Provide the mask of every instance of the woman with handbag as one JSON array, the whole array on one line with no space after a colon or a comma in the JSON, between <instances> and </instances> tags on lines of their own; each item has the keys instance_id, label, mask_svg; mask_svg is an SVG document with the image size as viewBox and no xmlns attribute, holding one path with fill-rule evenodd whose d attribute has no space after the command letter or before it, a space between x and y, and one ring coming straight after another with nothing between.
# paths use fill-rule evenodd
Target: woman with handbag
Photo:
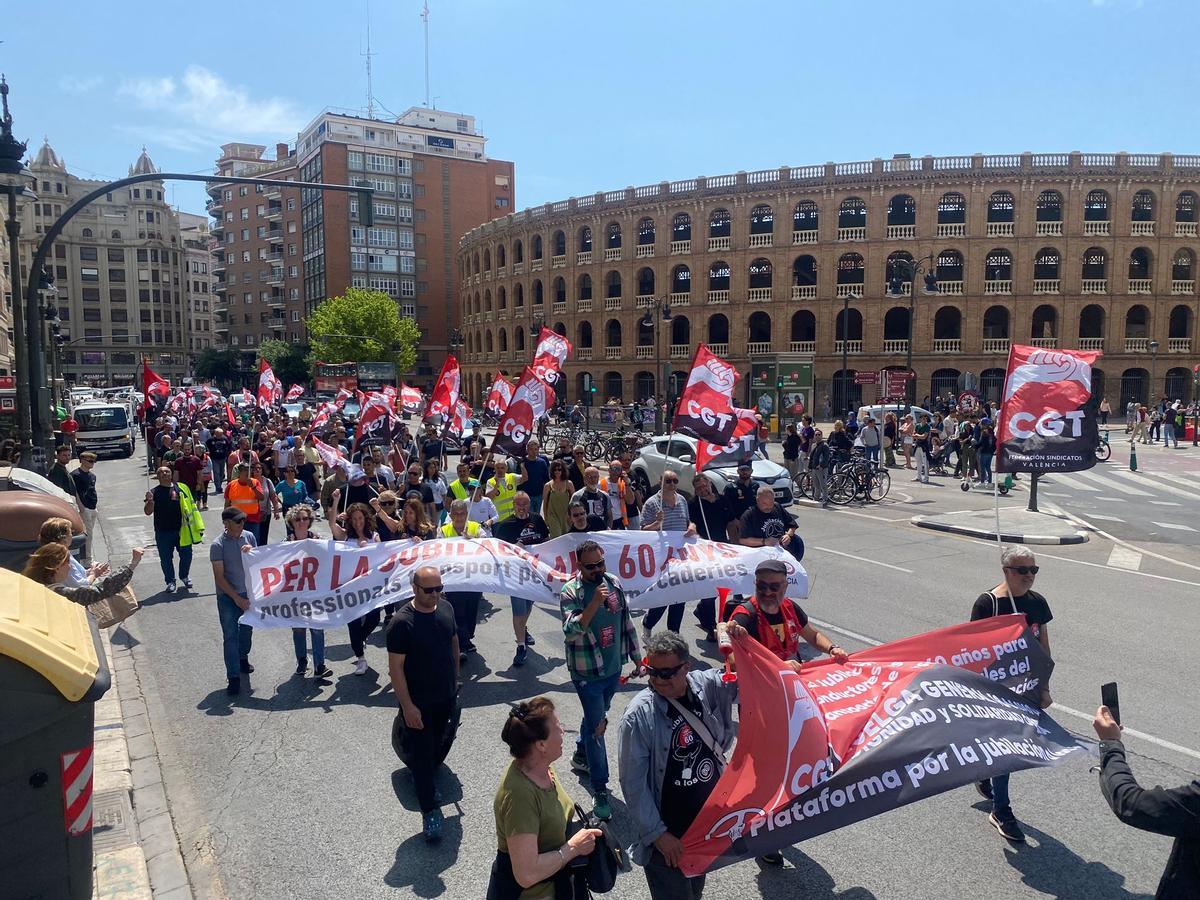
<instances>
[{"instance_id":1,"label":"woman with handbag","mask_svg":"<svg viewBox=\"0 0 1200 900\"><path fill-rule=\"evenodd\" d=\"M552 701L543 695L511 706L501 737L513 757L502 779L494 803L498 850L492 869L486 900L560 900L574 896L571 877L572 861L590 854L602 832L595 828L582 828L567 839L567 827L575 805L558 780L551 764L562 756L563 732Z\"/></svg>"},{"instance_id":2,"label":"woman with handbag","mask_svg":"<svg viewBox=\"0 0 1200 900\"><path fill-rule=\"evenodd\" d=\"M138 564L144 554L144 548L132 548L130 564L98 579L90 585L79 586L71 581L71 554L62 544L52 543L41 547L30 556L22 573L25 577L44 585L74 602L86 606L111 598L127 587Z\"/></svg>"}]
</instances>

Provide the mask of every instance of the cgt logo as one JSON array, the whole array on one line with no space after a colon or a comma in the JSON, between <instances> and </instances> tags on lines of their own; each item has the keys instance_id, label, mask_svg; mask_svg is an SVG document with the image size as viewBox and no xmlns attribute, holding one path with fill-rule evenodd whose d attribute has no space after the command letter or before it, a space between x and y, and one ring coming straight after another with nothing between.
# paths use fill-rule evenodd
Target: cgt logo
<instances>
[{"instance_id":1,"label":"cgt logo","mask_svg":"<svg viewBox=\"0 0 1200 900\"><path fill-rule=\"evenodd\" d=\"M723 430L733 417L726 413L717 413L694 400L690 400L686 403L685 410L687 415L692 418L698 418L706 425Z\"/></svg>"},{"instance_id":2,"label":"cgt logo","mask_svg":"<svg viewBox=\"0 0 1200 900\"><path fill-rule=\"evenodd\" d=\"M1024 411L1014 414L1009 421L1009 427L1014 437L1020 439L1027 439L1037 436L1049 438L1061 436L1066 428L1070 428L1069 437L1080 437L1082 433L1082 422L1085 417L1085 412L1077 410L1063 414L1056 410L1047 410L1039 416Z\"/></svg>"},{"instance_id":3,"label":"cgt logo","mask_svg":"<svg viewBox=\"0 0 1200 900\"><path fill-rule=\"evenodd\" d=\"M747 819L752 820L765 818L766 814L765 810L755 807L751 807L731 812L721 817L706 834L705 839L726 838L732 842L740 839L745 835L747 828Z\"/></svg>"}]
</instances>

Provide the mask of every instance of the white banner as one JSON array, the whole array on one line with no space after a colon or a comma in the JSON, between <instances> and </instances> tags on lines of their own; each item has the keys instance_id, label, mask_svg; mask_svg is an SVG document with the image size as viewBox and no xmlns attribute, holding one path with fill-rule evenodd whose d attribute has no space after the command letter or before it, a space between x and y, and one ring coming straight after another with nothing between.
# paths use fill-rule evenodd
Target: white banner
<instances>
[{"instance_id":1,"label":"white banner","mask_svg":"<svg viewBox=\"0 0 1200 900\"><path fill-rule=\"evenodd\" d=\"M378 607L411 598L411 575L423 565L439 568L446 591L479 591L523 598L558 607L558 590L577 573L576 548L587 539L595 540L604 550L608 573L619 579L633 609L646 609L715 596L718 585L742 594L754 593L754 568L764 559L782 559L789 567L789 598L808 597L807 572L788 552L772 547L749 547L685 537L682 532L609 531L566 535L528 549L495 538L389 542L364 546L328 540L289 542L253 549L243 556L251 606L240 622L259 628L284 627L325 628L344 625Z\"/></svg>"}]
</instances>

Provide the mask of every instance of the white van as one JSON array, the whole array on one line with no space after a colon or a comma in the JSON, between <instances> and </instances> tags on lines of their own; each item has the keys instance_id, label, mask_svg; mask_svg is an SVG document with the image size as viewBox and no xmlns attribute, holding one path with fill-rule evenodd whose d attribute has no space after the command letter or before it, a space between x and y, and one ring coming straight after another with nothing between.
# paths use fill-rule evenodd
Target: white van
<instances>
[{"instance_id":1,"label":"white van","mask_svg":"<svg viewBox=\"0 0 1200 900\"><path fill-rule=\"evenodd\" d=\"M136 431L126 403L93 400L81 404L75 408L73 416L79 426L76 436L77 451L90 450L98 454L115 452L127 457L132 456L136 442Z\"/></svg>"}]
</instances>

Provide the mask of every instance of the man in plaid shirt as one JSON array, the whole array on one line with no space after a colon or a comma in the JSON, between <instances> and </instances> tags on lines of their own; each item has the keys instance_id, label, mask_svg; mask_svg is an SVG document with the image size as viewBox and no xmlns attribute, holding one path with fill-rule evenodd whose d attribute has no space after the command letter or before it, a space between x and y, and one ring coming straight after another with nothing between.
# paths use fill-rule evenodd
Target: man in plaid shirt
<instances>
[{"instance_id":1,"label":"man in plaid shirt","mask_svg":"<svg viewBox=\"0 0 1200 900\"><path fill-rule=\"evenodd\" d=\"M576 549L580 573L562 588L560 598L568 670L583 709L583 719L571 764L574 771L588 775L592 786L595 816L607 820L613 815L607 786L609 771L604 740L609 706L619 684L623 661L627 658L640 668L639 646L623 589L616 578L606 572L603 550L595 541L587 540Z\"/></svg>"}]
</instances>

